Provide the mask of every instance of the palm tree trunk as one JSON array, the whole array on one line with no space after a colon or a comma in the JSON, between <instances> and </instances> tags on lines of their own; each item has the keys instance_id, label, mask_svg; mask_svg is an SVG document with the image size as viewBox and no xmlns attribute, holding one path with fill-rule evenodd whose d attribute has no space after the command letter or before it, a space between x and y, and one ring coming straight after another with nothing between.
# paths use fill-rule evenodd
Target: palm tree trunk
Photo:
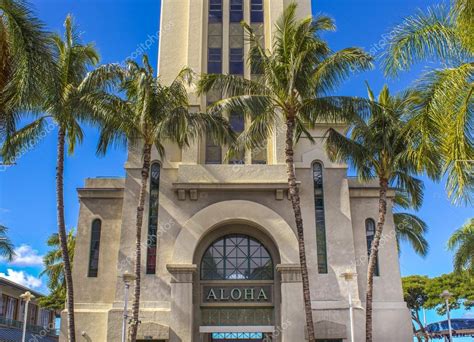
<instances>
[{"instance_id":1,"label":"palm tree trunk","mask_svg":"<svg viewBox=\"0 0 474 342\"><path fill-rule=\"evenodd\" d=\"M380 186L379 195L379 216L375 233L374 239L372 243L368 265L367 282L366 305L366 342L372 342L373 338L372 333L372 312L373 290L373 279L376 268L377 256L380 242L384 225L387 208L387 201L388 181L382 177L379 182Z\"/></svg>"},{"instance_id":2,"label":"palm tree trunk","mask_svg":"<svg viewBox=\"0 0 474 342\"><path fill-rule=\"evenodd\" d=\"M142 229L144 210L150 166L151 154L151 145L145 144L143 148L143 162L141 174L141 186L136 216L136 239L135 262L135 276L136 276L134 292L134 299L132 307L132 319L130 335L132 342L136 341L138 329L139 321L140 288L141 284L141 243Z\"/></svg>"},{"instance_id":3,"label":"palm tree trunk","mask_svg":"<svg viewBox=\"0 0 474 342\"><path fill-rule=\"evenodd\" d=\"M285 148L289 191L295 218L298 239L299 255L302 278L304 303L308 336L310 342L315 342L315 337L312 313L310 289L306 259L304 235L303 222L301 211L299 191L297 186L294 165L293 137L294 135L295 123L294 119L287 119L286 146L286 150Z\"/></svg>"},{"instance_id":4,"label":"palm tree trunk","mask_svg":"<svg viewBox=\"0 0 474 342\"><path fill-rule=\"evenodd\" d=\"M75 332L74 309L74 294L70 258L68 249L66 229L65 226L64 201L63 177L64 171L64 160L65 138L65 131L63 127L60 127L58 134L57 157L56 178L57 211L58 232L62 257L64 264L64 274L66 283L67 299L66 303L67 307L68 327L68 342L75 342Z\"/></svg>"}]
</instances>

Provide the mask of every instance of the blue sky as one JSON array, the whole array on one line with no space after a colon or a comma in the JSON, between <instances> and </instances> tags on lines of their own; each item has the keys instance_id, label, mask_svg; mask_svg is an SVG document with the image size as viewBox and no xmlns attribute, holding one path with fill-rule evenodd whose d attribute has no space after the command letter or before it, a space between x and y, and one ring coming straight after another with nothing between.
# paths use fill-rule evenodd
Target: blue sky
<instances>
[{"instance_id":1,"label":"blue sky","mask_svg":"<svg viewBox=\"0 0 474 342\"><path fill-rule=\"evenodd\" d=\"M54 188L55 156L55 135L53 130L35 148L19 158L16 165L0 172L0 223L11 228L9 233L16 246L23 246L19 251L22 257L14 264L0 263L0 272L7 274L13 279L44 290L45 279L40 283L37 277L41 269L39 259L47 250L45 243L48 236L56 231L55 193ZM158 46L156 36L159 26L160 2L156 0L78 0L72 1L50 0L35 0L33 4L36 12L52 32L61 32L64 19L69 12L73 14L84 42L95 42L102 57L101 63L120 62L147 46L151 64L156 66ZM313 13L323 12L335 18L338 28L337 32L324 35L334 50L355 45L372 52L379 52L387 33L404 17L413 13L418 8L425 8L438 2L430 0L313 0ZM422 274L433 276L450 272L452 268L452 254L445 249L445 244L451 233L473 215L473 208L453 207L446 197L443 184L435 184L427 179L424 205L418 214L428 223L430 230L428 237L432 250L426 259L419 258L404 244L400 262L403 275ZM87 127L85 141L66 162L65 181L66 220L68 229L76 226L79 206L75 189L82 186L85 178L101 176L124 176L125 150L111 150L106 157L98 158L95 154L97 131ZM387 82L393 92L405 89L419 74L424 68L418 65L413 71L401 74L398 79L386 81L377 65L376 70L356 75L340 87L337 94L366 96L364 81L367 80L376 92ZM469 314L459 311L453 315L460 317ZM436 318L429 315L429 321Z\"/></svg>"}]
</instances>

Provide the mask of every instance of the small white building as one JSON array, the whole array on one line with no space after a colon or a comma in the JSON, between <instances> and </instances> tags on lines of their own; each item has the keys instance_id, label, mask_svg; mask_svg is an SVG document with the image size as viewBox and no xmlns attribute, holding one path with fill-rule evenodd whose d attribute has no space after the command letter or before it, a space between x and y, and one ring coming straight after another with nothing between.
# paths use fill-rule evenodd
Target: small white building
<instances>
[{"instance_id":1,"label":"small white building","mask_svg":"<svg viewBox=\"0 0 474 342\"><path fill-rule=\"evenodd\" d=\"M297 240L292 209L287 193L283 134L277 132L260 151L248 151L238 160L223 164L225 148L202 137L184 150L168 145L164 161L154 152L143 233L142 279L139 340L192 342L205 341L267 341L299 342L305 340L305 322ZM378 210L378 183L362 184L347 176L347 166L329 161L320 138L315 145L302 138L295 150L296 171L300 189L316 337L321 341L348 341L350 337L348 293L352 295L355 308L355 341L365 341L365 297L368 249L373 237ZM74 268L77 336L96 342L120 340L124 289L121 274L133 270L135 243L135 222L140 182L141 152L129 149L125 179L87 179L84 188L79 189L80 210ZM240 23L243 18L256 29L270 48L274 23L290 0L162 0L159 65L159 72L164 82L170 82L185 65L199 72L230 73L251 77L251 69L244 63L248 50ZM378 342L409 342L412 338L410 315L403 299L394 227L390 204L378 261L379 274L374 281L374 340ZM205 110L206 104L216 100L217 96L198 97L190 92L190 97L195 110ZM300 16L311 16L310 0L298 0ZM238 116L229 118L235 129L242 129L245 123ZM346 282L340 275L346 272L358 273L354 281ZM321 124L312 134L321 138L328 127ZM63 318L62 341L67 336L66 325Z\"/></svg>"}]
</instances>

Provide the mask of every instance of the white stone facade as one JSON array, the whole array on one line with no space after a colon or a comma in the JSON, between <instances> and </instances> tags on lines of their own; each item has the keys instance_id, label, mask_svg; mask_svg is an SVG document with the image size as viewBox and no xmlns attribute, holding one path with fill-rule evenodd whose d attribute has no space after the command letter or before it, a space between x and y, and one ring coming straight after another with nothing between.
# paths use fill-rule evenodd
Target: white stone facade
<instances>
[{"instance_id":1,"label":"white stone facade","mask_svg":"<svg viewBox=\"0 0 474 342\"><path fill-rule=\"evenodd\" d=\"M156 268L156 274L146 274L146 255L148 224L148 201L143 229L142 278L139 339L188 342L211 341L209 332L245 332L266 333L269 325L256 327L252 324L204 326L201 311L204 307L200 274L201 260L206 249L214 240L229 234L245 234L261 242L272 256L274 276L271 286L273 315L273 341L296 342L305 341L305 324L297 244L293 212L288 199L284 152L284 135L277 132L267 144L267 165L251 165L251 154L247 153L243 165L205 165L206 144L203 138L184 150L167 145L166 159L162 160L153 151L153 160L161 164L159 199ZM317 338L323 340L350 341L348 293L352 295L355 308L355 341L365 341L364 308L367 260L366 218L376 219L378 211L378 184L361 184L347 177L347 166L333 163L328 160L320 139L313 145L303 139L295 148L296 173L300 186L313 313ZM124 288L120 277L123 272L133 270L136 208L139 194L141 160L139 151L129 150L125 179L87 179L84 188L79 189L80 210L74 269L77 335L85 341L120 341ZM198 72L207 72L207 36L208 0L162 0L159 72L164 82L170 82L183 66L189 66ZM374 340L378 342L407 342L412 340L410 315L403 299L397 250L390 203L383 243L379 255L380 275L374 281ZM315 207L312 166L315 161L323 165L324 213L328 272L323 274L318 271ZM273 24L290 0L264 0L265 19L264 30L266 45L271 41ZM97 277L88 277L91 245L91 226L94 219L101 219L100 242ZM223 52L229 47L228 28L229 0L223 0ZM206 100L195 95L191 88L189 95L196 110L205 108ZM310 0L299 0L299 16L311 15ZM247 286L241 279L230 279L215 286ZM357 273L357 278L348 284L341 276L345 272ZM229 55L225 52L222 57L223 73L228 71ZM250 1L244 0L244 19L249 21ZM319 138L327 128L322 125L312 133ZM241 302L233 302L222 307L243 307ZM66 335L66 323L62 319L62 341ZM250 302L246 307L252 308L260 305ZM245 67L245 77L251 72Z\"/></svg>"}]
</instances>

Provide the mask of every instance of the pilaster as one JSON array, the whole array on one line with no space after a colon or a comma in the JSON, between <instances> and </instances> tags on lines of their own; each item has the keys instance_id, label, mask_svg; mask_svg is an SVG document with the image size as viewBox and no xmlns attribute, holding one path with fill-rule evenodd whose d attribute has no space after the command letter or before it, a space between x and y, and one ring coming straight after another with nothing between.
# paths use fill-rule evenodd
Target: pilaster
<instances>
[{"instance_id":1,"label":"pilaster","mask_svg":"<svg viewBox=\"0 0 474 342\"><path fill-rule=\"evenodd\" d=\"M197 265L193 264L168 264L167 269L172 276L171 283L171 298L173 298L171 306L170 329L170 342L177 342L192 341L193 323L193 298L192 294L193 288L193 276L197 269Z\"/></svg>"},{"instance_id":2,"label":"pilaster","mask_svg":"<svg viewBox=\"0 0 474 342\"><path fill-rule=\"evenodd\" d=\"M302 286L301 269L299 264L280 264L275 267L280 274L281 282L281 311L282 315L281 320L281 327L277 327L277 331L281 334L281 341L284 342L305 341L304 331L305 317L303 307L304 309L304 303L302 293Z\"/></svg>"}]
</instances>

